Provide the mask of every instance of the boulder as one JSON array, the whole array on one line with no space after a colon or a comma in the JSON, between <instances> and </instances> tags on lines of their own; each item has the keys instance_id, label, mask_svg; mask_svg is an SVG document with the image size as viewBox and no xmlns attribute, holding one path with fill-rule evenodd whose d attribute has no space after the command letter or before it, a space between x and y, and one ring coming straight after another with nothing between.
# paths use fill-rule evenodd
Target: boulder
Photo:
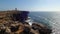
<instances>
[{"instance_id":1,"label":"boulder","mask_svg":"<svg viewBox=\"0 0 60 34\"><path fill-rule=\"evenodd\" d=\"M38 30L40 34L51 34L52 33L52 29L48 29L47 26L45 26L42 24L42 25L34 23L32 24L32 29L34 29L34 30ZM43 25L43 26L42 25Z\"/></svg>"}]
</instances>

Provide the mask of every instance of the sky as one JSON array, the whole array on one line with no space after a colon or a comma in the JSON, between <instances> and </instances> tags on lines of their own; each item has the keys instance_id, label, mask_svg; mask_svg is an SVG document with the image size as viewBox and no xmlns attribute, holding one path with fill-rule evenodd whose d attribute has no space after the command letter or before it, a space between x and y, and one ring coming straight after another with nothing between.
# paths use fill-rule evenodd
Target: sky
<instances>
[{"instance_id":1,"label":"sky","mask_svg":"<svg viewBox=\"0 0 60 34\"><path fill-rule=\"evenodd\" d=\"M19 10L23 10L32 11L60 11L60 0L0 0L0 10L12 10L16 8Z\"/></svg>"}]
</instances>

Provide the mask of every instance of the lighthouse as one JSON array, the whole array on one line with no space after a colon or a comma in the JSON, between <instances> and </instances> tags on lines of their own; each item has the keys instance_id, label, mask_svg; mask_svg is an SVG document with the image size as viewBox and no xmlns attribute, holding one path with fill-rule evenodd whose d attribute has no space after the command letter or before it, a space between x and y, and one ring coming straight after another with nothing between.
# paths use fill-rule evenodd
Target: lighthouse
<instances>
[{"instance_id":1,"label":"lighthouse","mask_svg":"<svg viewBox=\"0 0 60 34\"><path fill-rule=\"evenodd\" d=\"M15 8L15 11L17 11L17 8Z\"/></svg>"}]
</instances>

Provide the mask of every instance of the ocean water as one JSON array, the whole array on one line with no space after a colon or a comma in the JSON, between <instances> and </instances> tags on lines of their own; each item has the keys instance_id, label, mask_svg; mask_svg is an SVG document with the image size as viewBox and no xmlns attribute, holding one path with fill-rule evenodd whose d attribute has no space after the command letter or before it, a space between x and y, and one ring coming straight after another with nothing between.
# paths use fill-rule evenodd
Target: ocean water
<instances>
[{"instance_id":1,"label":"ocean water","mask_svg":"<svg viewBox=\"0 0 60 34\"><path fill-rule=\"evenodd\" d=\"M29 15L30 18L31 16L31 20L35 22L44 24L45 25L49 27L47 28L52 28L53 32L52 30L53 33L51 34L60 34L60 12L30 12Z\"/></svg>"}]
</instances>

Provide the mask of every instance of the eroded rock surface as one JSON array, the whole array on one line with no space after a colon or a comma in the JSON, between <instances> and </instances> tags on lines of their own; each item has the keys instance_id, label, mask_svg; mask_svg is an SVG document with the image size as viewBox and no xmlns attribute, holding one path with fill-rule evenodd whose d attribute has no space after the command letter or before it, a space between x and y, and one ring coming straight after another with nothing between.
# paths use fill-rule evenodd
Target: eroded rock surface
<instances>
[{"instance_id":1,"label":"eroded rock surface","mask_svg":"<svg viewBox=\"0 0 60 34\"><path fill-rule=\"evenodd\" d=\"M28 15L24 12L20 13L22 12L0 12L1 13L0 16L0 34L51 34L52 32L52 30L47 28L48 27L42 24L33 23L31 26L30 24L24 21L27 19ZM3 15L3 16L2 17L2 15Z\"/></svg>"}]
</instances>

